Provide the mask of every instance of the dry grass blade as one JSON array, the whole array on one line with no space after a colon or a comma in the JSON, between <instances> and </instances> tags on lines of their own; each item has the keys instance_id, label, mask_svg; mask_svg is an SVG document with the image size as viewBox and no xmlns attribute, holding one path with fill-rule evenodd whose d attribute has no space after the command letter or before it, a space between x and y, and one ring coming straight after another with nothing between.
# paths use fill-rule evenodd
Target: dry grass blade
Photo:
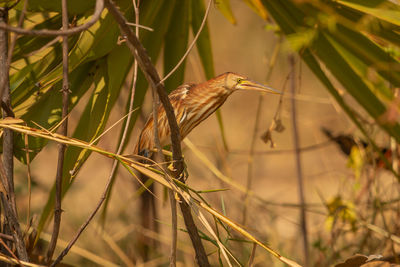
<instances>
[{"instance_id":1,"label":"dry grass blade","mask_svg":"<svg viewBox=\"0 0 400 267\"><path fill-rule=\"evenodd\" d=\"M5 262L13 265L22 264L22 266L33 267L47 267L44 265L40 265L24 261L19 260L18 262L16 259L6 256L2 254L0 254L0 262Z\"/></svg>"},{"instance_id":2,"label":"dry grass blade","mask_svg":"<svg viewBox=\"0 0 400 267\"><path fill-rule=\"evenodd\" d=\"M392 234L385 230L375 225L368 223L366 225L367 228L376 233L387 238L389 238L394 242L398 244L400 244L400 237L396 235Z\"/></svg>"},{"instance_id":3,"label":"dry grass blade","mask_svg":"<svg viewBox=\"0 0 400 267\"><path fill-rule=\"evenodd\" d=\"M117 267L120 266L116 264L107 260L107 259L103 258L96 254L92 252L78 246L75 246L71 248L71 252L72 252L98 265L103 266ZM51 235L47 233L43 232L42 231L40 238L45 241L49 242L51 238ZM59 238L57 243L57 247L62 248L63 248L69 244L64 240Z\"/></svg>"},{"instance_id":4,"label":"dry grass blade","mask_svg":"<svg viewBox=\"0 0 400 267\"><path fill-rule=\"evenodd\" d=\"M124 265L129 267L133 267L135 266L131 259L127 256L125 252L120 248L116 242L103 228L103 230L99 229L101 228L100 225L96 224L96 228L97 232L108 245L111 250L119 257L124 264Z\"/></svg>"},{"instance_id":5,"label":"dry grass blade","mask_svg":"<svg viewBox=\"0 0 400 267\"><path fill-rule=\"evenodd\" d=\"M277 252L257 239L248 232L243 228L236 223L231 220L212 208L201 202L198 202L199 206L200 206L208 212L219 219L223 222L230 226L233 229L252 241L267 251L275 257L279 259L281 261L289 265L290 266L296 267L300 267L302 266L293 261L282 256Z\"/></svg>"},{"instance_id":6,"label":"dry grass blade","mask_svg":"<svg viewBox=\"0 0 400 267\"><path fill-rule=\"evenodd\" d=\"M183 201L187 202L200 220L206 228L216 240L225 256L228 262L229 261L227 253L229 253L222 243L219 242L218 237L206 220L204 216L199 210L197 206L201 207L209 213L228 225L233 229L242 235L255 243L283 262L290 266L297 267L302 266L282 256L271 248L264 244L236 223L206 204L194 198L175 184L170 176L165 173L161 174L152 171L150 167L144 164L135 161L130 158L118 155L89 144L83 141L67 137L57 134L50 134L46 131L32 128L17 124L4 123L4 120L0 120L0 128L4 128L11 129L18 132L55 141L61 143L87 149L101 154L105 156L119 160L123 165L127 165L168 188L173 190L182 196Z\"/></svg>"},{"instance_id":7,"label":"dry grass blade","mask_svg":"<svg viewBox=\"0 0 400 267\"><path fill-rule=\"evenodd\" d=\"M229 177L226 176L218 170L204 154L187 138L185 138L183 142L184 142L187 147L202 161L204 165L206 165L209 170L221 180L227 184L232 186L240 191L245 193L247 191L245 187L242 185L236 182ZM248 194L251 195L254 193L250 190L249 192L248 190Z\"/></svg>"}]
</instances>

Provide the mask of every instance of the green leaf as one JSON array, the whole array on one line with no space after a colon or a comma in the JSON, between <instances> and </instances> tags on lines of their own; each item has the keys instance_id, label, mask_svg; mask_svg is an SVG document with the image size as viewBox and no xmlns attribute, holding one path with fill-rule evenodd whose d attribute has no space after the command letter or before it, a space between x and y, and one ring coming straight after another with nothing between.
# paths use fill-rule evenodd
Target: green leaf
<instances>
[{"instance_id":1,"label":"green leaf","mask_svg":"<svg viewBox=\"0 0 400 267\"><path fill-rule=\"evenodd\" d=\"M206 22L198 39L196 45L201 61L205 73L206 79L210 79L215 76L214 65L213 61L211 41L208 26ZM193 36L197 33L200 27L205 13L205 9L203 1L196 0L192 0L192 26Z\"/></svg>"},{"instance_id":2,"label":"green leaf","mask_svg":"<svg viewBox=\"0 0 400 267\"><path fill-rule=\"evenodd\" d=\"M342 98L320 67L318 62L311 51L313 51L331 71L344 86L355 98L366 110L373 117L379 122L379 116L386 109L383 105L370 91L368 87L343 58L335 50L322 34L318 34L316 41L312 43L311 48L304 48L299 54L309 67L325 86L347 114L366 137L385 164L400 181L400 176L392 169L391 165L380 151L373 139L368 134L350 106ZM263 0L264 4L285 35L292 34L299 30L303 30L308 25L304 25L306 13L309 9L303 10L299 8L305 6L301 4L295 5L290 1L283 3L277 0L269 1ZM399 141L399 124L391 125L381 123L380 126ZM312 10L309 16L322 13ZM356 95L362 96L359 100ZM364 91L367 93L363 96ZM316 26L311 24L311 27Z\"/></svg>"},{"instance_id":3,"label":"green leaf","mask_svg":"<svg viewBox=\"0 0 400 267\"><path fill-rule=\"evenodd\" d=\"M399 142L400 140L400 128L399 124L391 125L384 124L379 121L379 117L387 110L382 102L373 94L368 86L343 57L330 42L321 30L310 46L312 50L331 72L354 98L381 126L385 130ZM304 30L305 26L309 28L301 18L305 17L307 11L309 16L320 14L313 9L306 8L300 9L305 6L300 4L297 6L290 1L283 3L277 0L273 1L262 1L286 35L295 33L299 29ZM367 44L366 49L373 54L377 54L377 47ZM354 54L359 58L362 56L359 54ZM310 27L315 27L312 23ZM331 29L330 33L335 31ZM369 52L363 51L364 54Z\"/></svg>"},{"instance_id":4,"label":"green leaf","mask_svg":"<svg viewBox=\"0 0 400 267\"><path fill-rule=\"evenodd\" d=\"M43 56L41 60L31 63L31 58L26 59L26 66L13 75L10 80L11 85L13 105L17 116L21 116L32 103L32 98L35 92L45 93L52 88L54 84L61 80L62 76L62 56L60 43L56 43L53 47L47 54ZM80 35L79 39L69 53L69 58L70 72L81 64L103 57L113 49L116 45L118 34L118 29L110 14L107 14L91 27L91 28Z\"/></svg>"},{"instance_id":5,"label":"green leaf","mask_svg":"<svg viewBox=\"0 0 400 267\"><path fill-rule=\"evenodd\" d=\"M28 54L41 48L56 37L34 36L24 35L26 36L20 36L16 41L15 47L13 52L13 56L12 58L13 62L18 60L24 57ZM32 29L38 30L43 29L59 29L61 24L61 15L56 15L46 19L44 15L43 16L44 21L35 25ZM76 34L74 37L77 38Z\"/></svg>"},{"instance_id":6,"label":"green leaf","mask_svg":"<svg viewBox=\"0 0 400 267\"><path fill-rule=\"evenodd\" d=\"M86 31L81 34L79 40L70 52L69 55L70 69L73 69L80 64L100 58L106 55L117 45L117 41L119 34L119 29L112 16L107 12L103 12L103 14L97 23L96 23ZM91 18L89 18L79 24L84 23ZM132 17L127 17L128 20Z\"/></svg>"},{"instance_id":7,"label":"green leaf","mask_svg":"<svg viewBox=\"0 0 400 267\"><path fill-rule=\"evenodd\" d=\"M38 12L36 11L43 12L57 12L61 13L61 1L53 0L29 0L28 10L31 11ZM93 10L95 5L96 0L87 0L83 1L79 0L69 0L68 2L67 0L67 5L68 13L72 15L76 15L85 13L89 10Z\"/></svg>"},{"instance_id":8,"label":"green leaf","mask_svg":"<svg viewBox=\"0 0 400 267\"><path fill-rule=\"evenodd\" d=\"M364 164L364 159L362 154L360 150L357 146L353 146L351 149L351 152L348 159L347 166L348 167L352 169L353 169L354 173L356 179L359 179L361 176L362 171Z\"/></svg>"},{"instance_id":9,"label":"green leaf","mask_svg":"<svg viewBox=\"0 0 400 267\"><path fill-rule=\"evenodd\" d=\"M236 24L236 21L231 9L230 4L230 0L215 0L214 2L216 6L219 10L226 18L227 20L233 24Z\"/></svg>"},{"instance_id":10,"label":"green leaf","mask_svg":"<svg viewBox=\"0 0 400 267\"><path fill-rule=\"evenodd\" d=\"M49 73L53 72L55 69L59 68L62 57L61 45L58 43L52 47L47 54L44 54L41 60L32 63L32 58L25 58L24 61L26 62L25 66L10 77L10 86L12 97L12 104L17 117L21 116L25 113L27 108L34 103L32 98L34 98L35 94L44 94L58 81L52 81L50 85L48 80L45 80L45 76ZM60 71L59 70L61 76L61 69Z\"/></svg>"},{"instance_id":11,"label":"green leaf","mask_svg":"<svg viewBox=\"0 0 400 267\"><path fill-rule=\"evenodd\" d=\"M260 0L244 0L244 2L250 6L259 16L265 20L267 20L268 16L268 15L267 11L263 5Z\"/></svg>"},{"instance_id":12,"label":"green leaf","mask_svg":"<svg viewBox=\"0 0 400 267\"><path fill-rule=\"evenodd\" d=\"M359 57L352 53L336 41L337 39L333 38L328 35L326 35L327 38L354 71L357 75L363 78L363 80L370 89L372 91L377 95L387 100L393 100L393 94L391 90L384 84L384 80L379 73L373 73L373 66L369 66L365 64L365 60L363 60ZM373 79L370 80L370 77L374 74Z\"/></svg>"},{"instance_id":13,"label":"green leaf","mask_svg":"<svg viewBox=\"0 0 400 267\"><path fill-rule=\"evenodd\" d=\"M170 23L164 41L164 75L168 74L175 66L186 52L188 42L189 30L190 5L190 1L183 1L183 3L177 3L174 8ZM181 65L165 82L165 86L168 92L173 90L183 83L184 77L185 65L186 59Z\"/></svg>"},{"instance_id":14,"label":"green leaf","mask_svg":"<svg viewBox=\"0 0 400 267\"><path fill-rule=\"evenodd\" d=\"M351 67L332 45L325 36L321 35L315 43L315 49L316 53L332 73L341 83L346 89L365 109L380 125L384 129L400 143L400 125L396 124L392 126L380 123L379 117L387 110L382 103L371 91L361 77L357 75Z\"/></svg>"},{"instance_id":15,"label":"green leaf","mask_svg":"<svg viewBox=\"0 0 400 267\"><path fill-rule=\"evenodd\" d=\"M335 31L329 31L328 35L332 36L336 43L338 42L352 53L357 58L363 62L369 67L374 69L386 79L392 83L396 87L400 86L400 72L393 72L393 68L397 68L400 67L399 62L384 50L380 47L371 41L370 39L358 32L343 26L344 25L337 25ZM387 92L383 92L381 93L387 94Z\"/></svg>"},{"instance_id":16,"label":"green leaf","mask_svg":"<svg viewBox=\"0 0 400 267\"><path fill-rule=\"evenodd\" d=\"M62 107L62 95L61 91L62 85L62 81L59 81L54 87L45 94L35 94L34 98L35 98L34 102L21 117L30 127L37 127L34 123L46 129L49 129L59 123L61 119ZM72 110L81 98L87 91L93 82L93 75L90 74L95 72L96 66L90 62L86 64L82 65L72 72L69 76L70 85L69 110ZM39 138L29 137L28 141L30 154L29 153L31 161L47 143L47 141ZM17 135L15 138L15 149L14 153L15 157L24 163L26 163L25 143L23 136Z\"/></svg>"},{"instance_id":17,"label":"green leaf","mask_svg":"<svg viewBox=\"0 0 400 267\"><path fill-rule=\"evenodd\" d=\"M389 22L398 26L400 26L400 11L397 5L392 4L388 1L380 0L370 0L366 1L362 0L337 0L337 2L345 6L380 19Z\"/></svg>"}]
</instances>

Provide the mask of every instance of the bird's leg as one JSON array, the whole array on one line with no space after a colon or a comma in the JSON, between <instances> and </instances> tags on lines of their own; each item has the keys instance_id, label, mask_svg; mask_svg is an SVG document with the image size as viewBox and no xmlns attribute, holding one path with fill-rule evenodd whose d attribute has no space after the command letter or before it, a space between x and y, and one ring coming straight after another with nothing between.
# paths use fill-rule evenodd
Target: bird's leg
<instances>
[{"instance_id":1,"label":"bird's leg","mask_svg":"<svg viewBox=\"0 0 400 267\"><path fill-rule=\"evenodd\" d=\"M183 161L184 165L184 168L182 173L181 174L180 180L182 178L183 181L186 182L187 178L188 180L189 174L186 163L184 162L186 161Z\"/></svg>"},{"instance_id":2,"label":"bird's leg","mask_svg":"<svg viewBox=\"0 0 400 267\"><path fill-rule=\"evenodd\" d=\"M141 152L142 155L147 158L150 158L152 153L149 153L151 152L147 149L143 149Z\"/></svg>"}]
</instances>

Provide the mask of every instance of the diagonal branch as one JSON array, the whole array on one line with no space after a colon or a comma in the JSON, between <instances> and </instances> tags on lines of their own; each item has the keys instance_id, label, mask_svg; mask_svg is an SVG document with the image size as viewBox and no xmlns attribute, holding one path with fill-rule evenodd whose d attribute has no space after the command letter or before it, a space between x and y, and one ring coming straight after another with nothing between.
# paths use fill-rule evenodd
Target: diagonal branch
<instances>
[{"instance_id":1,"label":"diagonal branch","mask_svg":"<svg viewBox=\"0 0 400 267\"><path fill-rule=\"evenodd\" d=\"M165 109L171 132L171 139L173 156L173 160L177 162L174 165L177 173L181 173L184 167L182 159L182 155L180 143L180 132L176 120L173 108L168 98L164 85L160 83L160 78L145 49L137 38L128 24L125 18L111 0L105 0L105 5L106 7L114 17L127 39L127 45L138 62L138 63L151 87L157 91L161 102Z\"/></svg>"},{"instance_id":2,"label":"diagonal branch","mask_svg":"<svg viewBox=\"0 0 400 267\"><path fill-rule=\"evenodd\" d=\"M171 138L173 158L174 176L184 183L184 177L181 175L183 171L184 167L182 156L180 141L181 141L180 134L173 108L168 98L164 85L160 82L160 78L146 51L129 26L126 20L113 2L109 0L105 0L105 6L115 18L122 32L127 38L127 45L135 57L147 80L152 88L157 91L161 102L166 112L171 134ZM196 260L200 266L210 266L207 257L192 216L190 206L184 200L180 204L185 223L194 248L196 253Z\"/></svg>"}]
</instances>

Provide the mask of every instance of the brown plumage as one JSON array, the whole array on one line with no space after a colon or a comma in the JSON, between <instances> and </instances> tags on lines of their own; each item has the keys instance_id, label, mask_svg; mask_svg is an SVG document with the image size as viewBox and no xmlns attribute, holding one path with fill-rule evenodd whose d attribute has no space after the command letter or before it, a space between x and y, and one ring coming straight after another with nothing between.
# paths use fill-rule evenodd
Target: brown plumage
<instances>
[{"instance_id":1,"label":"brown plumage","mask_svg":"<svg viewBox=\"0 0 400 267\"><path fill-rule=\"evenodd\" d=\"M180 129L181 139L184 139L196 126L207 118L219 108L234 91L239 90L255 90L276 93L281 93L269 87L263 86L249 80L245 77L236 73L227 72L216 77L208 81L198 84L187 84L180 86L169 94L169 98L174 109L176 118ZM154 148L154 125L153 116L150 115L139 137L135 150L135 154L142 154L146 151L148 152ZM170 131L165 111L162 105L158 109L158 129L160 142L162 146L166 145L170 143Z\"/></svg>"}]
</instances>

